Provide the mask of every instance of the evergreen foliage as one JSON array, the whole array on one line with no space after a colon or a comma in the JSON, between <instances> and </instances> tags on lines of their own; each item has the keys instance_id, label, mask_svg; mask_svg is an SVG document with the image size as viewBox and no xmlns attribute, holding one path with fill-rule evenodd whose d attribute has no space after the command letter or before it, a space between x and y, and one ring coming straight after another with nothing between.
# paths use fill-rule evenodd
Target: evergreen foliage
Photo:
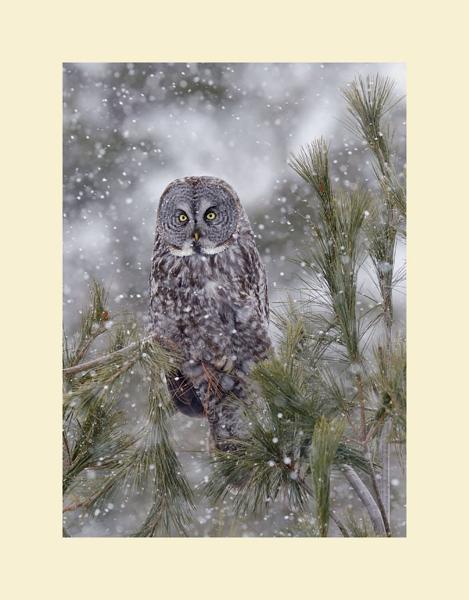
<instances>
[{"instance_id":1,"label":"evergreen foliage","mask_svg":"<svg viewBox=\"0 0 469 600\"><path fill-rule=\"evenodd\" d=\"M106 327L108 316L105 290L97 283L92 282L89 308L84 313L80 329L75 341L66 340L64 355L64 448L63 489L67 499L74 497L79 499L65 506L65 510L81 509L102 511L117 494L132 494L147 489L151 490L152 502L147 518L134 535L151 536L159 533L170 534L174 530L184 536L193 506L193 494L182 472L181 466L171 443L169 421L174 409L167 393L163 374L177 366L177 357L171 356L149 337L140 339L133 324L125 320ZM135 373L148 382L148 411L145 425L134 432L129 432L124 425L122 390ZM99 336L110 337L107 351L101 358L80 363ZM86 471L100 472L98 477L90 480L86 478Z\"/></svg>"},{"instance_id":2,"label":"evergreen foliage","mask_svg":"<svg viewBox=\"0 0 469 600\"><path fill-rule=\"evenodd\" d=\"M287 503L293 511L315 517L315 526L309 535L329 536L331 520L343 536L391 536L390 458L404 450L406 425L405 342L403 325L394 321L393 292L404 276L394 265L397 240L405 237L405 187L394 172L392 134L386 124L386 115L394 106L391 81L378 77L354 80L343 92L350 116L348 125L367 146L372 156L379 185L376 193L365 188L352 191L335 190L330 176L328 147L324 139L315 140L290 158L290 166L311 187L311 204L318 207L318 220L312 224L306 251L295 259L303 266L301 293L273 315L279 336L275 353L253 369L253 400L242 409L247 433L227 452L212 453L212 473L203 491L214 502L229 501L238 517L267 510L279 499ZM173 411L166 389L164 374L177 366L177 356L168 355L151 337L143 337L133 322L124 316L110 324L104 289L95 282L91 288L90 304L74 340L64 339L64 493L67 499L66 510L100 509L118 492L128 494L151 490L151 504L145 520L133 535L142 536L186 534L195 500L171 442L170 421ZM129 432L123 423L121 392L136 373L148 382L148 415L145 427ZM337 514L332 493L339 480L347 482L366 512ZM101 358L86 360L92 344L109 339ZM100 475L89 482L85 473L92 468ZM376 295L367 289L372 282Z\"/></svg>"}]
</instances>

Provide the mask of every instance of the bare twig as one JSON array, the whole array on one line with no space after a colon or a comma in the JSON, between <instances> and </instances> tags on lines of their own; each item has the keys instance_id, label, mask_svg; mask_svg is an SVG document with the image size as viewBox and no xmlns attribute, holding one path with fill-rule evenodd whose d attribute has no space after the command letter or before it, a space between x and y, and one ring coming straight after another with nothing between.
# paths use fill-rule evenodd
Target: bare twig
<instances>
[{"instance_id":1,"label":"bare twig","mask_svg":"<svg viewBox=\"0 0 469 600\"><path fill-rule=\"evenodd\" d=\"M374 493L376 497L376 502L382 517L387 536L390 537L391 535L391 531L389 522L383 502L377 480L372 458L368 446L365 446L365 454L367 458L370 468L370 476Z\"/></svg>"},{"instance_id":2,"label":"bare twig","mask_svg":"<svg viewBox=\"0 0 469 600\"><path fill-rule=\"evenodd\" d=\"M389 437L393 423L389 417L385 422L382 429L380 437L380 452L382 463L381 485L380 485L383 504L388 521L390 521L390 442Z\"/></svg>"},{"instance_id":3,"label":"bare twig","mask_svg":"<svg viewBox=\"0 0 469 600\"><path fill-rule=\"evenodd\" d=\"M93 498L92 500L88 500L69 505L68 505L63 508L63 512L68 512L77 510L78 508L85 507L89 507L92 503Z\"/></svg>"},{"instance_id":4,"label":"bare twig","mask_svg":"<svg viewBox=\"0 0 469 600\"><path fill-rule=\"evenodd\" d=\"M95 359L63 369L63 373L66 377L77 373L92 369L112 361L115 357L126 353L138 347L145 342L151 341L156 338L156 335L152 335L132 343L125 347Z\"/></svg>"},{"instance_id":5,"label":"bare twig","mask_svg":"<svg viewBox=\"0 0 469 600\"><path fill-rule=\"evenodd\" d=\"M363 382L361 376L357 374L356 380L357 384L360 413L361 428L362 442L366 445L367 433L366 416L365 399L364 395Z\"/></svg>"},{"instance_id":6,"label":"bare twig","mask_svg":"<svg viewBox=\"0 0 469 600\"><path fill-rule=\"evenodd\" d=\"M340 521L340 519L333 514L333 511L330 511L330 517L331 519L336 525L340 531L343 537L350 537L350 535L347 529L344 524Z\"/></svg>"},{"instance_id":7,"label":"bare twig","mask_svg":"<svg viewBox=\"0 0 469 600\"><path fill-rule=\"evenodd\" d=\"M72 461L71 453L68 442L67 437L65 431L63 431L63 441L64 447L66 451L67 459L67 467L69 467L71 465Z\"/></svg>"},{"instance_id":8,"label":"bare twig","mask_svg":"<svg viewBox=\"0 0 469 600\"><path fill-rule=\"evenodd\" d=\"M78 350L73 362L78 365L83 358L84 358L92 344L99 336L106 332L106 327L102 327L98 330L85 341L82 347Z\"/></svg>"},{"instance_id":9,"label":"bare twig","mask_svg":"<svg viewBox=\"0 0 469 600\"><path fill-rule=\"evenodd\" d=\"M386 536L387 534L382 515L376 502L369 490L352 467L348 465L342 465L341 470L345 477L360 499L367 510L374 528L376 534L382 536Z\"/></svg>"},{"instance_id":10,"label":"bare twig","mask_svg":"<svg viewBox=\"0 0 469 600\"><path fill-rule=\"evenodd\" d=\"M363 446L370 468L370 475L374 493L375 493L377 506L381 515L385 530L387 536L391 536L391 532L388 515L385 509L380 490L377 483L375 470L369 447L368 438L368 434L366 425L365 402L363 383L361 376L357 375L356 382L357 380L358 394L362 427L362 438L361 442Z\"/></svg>"}]
</instances>

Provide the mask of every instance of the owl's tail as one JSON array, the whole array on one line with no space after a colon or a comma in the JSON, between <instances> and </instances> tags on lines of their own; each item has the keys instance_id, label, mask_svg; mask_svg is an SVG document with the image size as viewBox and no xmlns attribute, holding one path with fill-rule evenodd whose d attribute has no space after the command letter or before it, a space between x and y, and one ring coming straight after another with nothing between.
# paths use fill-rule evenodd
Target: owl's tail
<instances>
[{"instance_id":1,"label":"owl's tail","mask_svg":"<svg viewBox=\"0 0 469 600\"><path fill-rule=\"evenodd\" d=\"M244 437L246 433L242 413L246 398L246 383L241 374L216 372L211 372L208 385L203 396L206 413L210 429L210 446L216 450L228 451L236 449L238 440Z\"/></svg>"},{"instance_id":2,"label":"owl's tail","mask_svg":"<svg viewBox=\"0 0 469 600\"><path fill-rule=\"evenodd\" d=\"M236 440L244 436L243 420L241 414L243 406L246 401L246 381L238 374L221 372L205 364L201 364L201 373L192 377L184 375L181 371L176 371L166 376L169 391L176 408L185 415L191 417L206 417L208 421L210 430L210 447L217 450L228 451L236 448Z\"/></svg>"},{"instance_id":3,"label":"owl's tail","mask_svg":"<svg viewBox=\"0 0 469 600\"><path fill-rule=\"evenodd\" d=\"M242 406L238 398L230 395L222 398L212 396L207 399L207 415L209 423L210 433L210 448L225 451L235 450L238 445L237 441L245 435L242 430L242 418L241 414Z\"/></svg>"}]
</instances>

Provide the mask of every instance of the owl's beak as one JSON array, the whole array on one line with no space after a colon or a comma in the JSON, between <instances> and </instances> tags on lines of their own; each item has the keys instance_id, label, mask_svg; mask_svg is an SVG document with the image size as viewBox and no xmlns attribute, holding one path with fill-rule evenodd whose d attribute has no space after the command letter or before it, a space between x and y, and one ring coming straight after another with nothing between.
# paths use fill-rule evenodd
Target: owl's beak
<instances>
[{"instance_id":1,"label":"owl's beak","mask_svg":"<svg viewBox=\"0 0 469 600\"><path fill-rule=\"evenodd\" d=\"M197 230L195 230L193 234L193 239L197 242L199 241L200 237L200 232Z\"/></svg>"}]
</instances>

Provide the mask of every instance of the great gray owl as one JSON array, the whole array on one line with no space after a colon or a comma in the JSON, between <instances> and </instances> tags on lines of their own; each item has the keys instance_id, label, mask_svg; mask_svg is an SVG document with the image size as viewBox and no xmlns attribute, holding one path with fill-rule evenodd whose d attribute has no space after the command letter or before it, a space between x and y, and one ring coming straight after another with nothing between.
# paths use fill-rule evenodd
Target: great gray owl
<instances>
[{"instance_id":1,"label":"great gray owl","mask_svg":"<svg viewBox=\"0 0 469 600\"><path fill-rule=\"evenodd\" d=\"M210 427L211 445L221 450L233 448L231 439L239 435L237 409L248 393L247 376L256 362L266 357L270 346L268 331L269 312L265 271L258 253L250 223L235 191L224 181L214 177L202 176L178 179L169 184L162 194L158 210L150 283L150 309L153 331L163 345L178 352L182 358L180 370L167 377L169 391L177 408L188 416L206 416Z\"/></svg>"}]
</instances>

